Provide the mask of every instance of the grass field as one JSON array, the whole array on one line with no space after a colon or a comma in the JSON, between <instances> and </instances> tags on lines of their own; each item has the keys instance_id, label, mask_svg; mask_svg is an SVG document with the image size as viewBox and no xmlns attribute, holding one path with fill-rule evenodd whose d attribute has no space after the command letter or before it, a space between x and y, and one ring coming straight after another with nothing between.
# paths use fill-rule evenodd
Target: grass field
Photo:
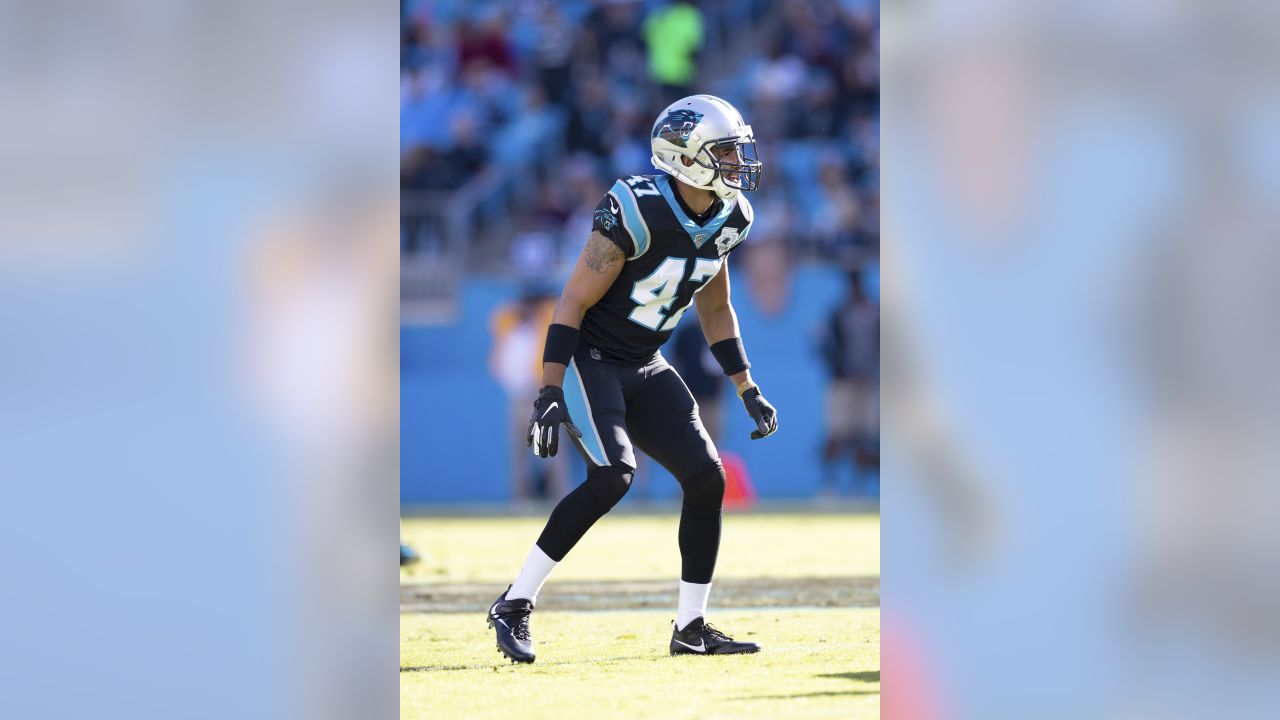
<instances>
[{"instance_id":1,"label":"grass field","mask_svg":"<svg viewBox=\"0 0 1280 720\"><path fill-rule=\"evenodd\" d=\"M760 643L764 651L751 656L669 658L667 651L679 565L675 515L618 515L604 518L566 559L543 591L532 623L539 659L533 666L511 665L496 650L482 611L510 580L542 526L543 518L406 518L403 534L425 555L422 564L401 574L401 718L617 717L622 718L875 718L879 717L879 520L875 515L809 515L727 514L709 620L732 635Z\"/></svg>"}]
</instances>

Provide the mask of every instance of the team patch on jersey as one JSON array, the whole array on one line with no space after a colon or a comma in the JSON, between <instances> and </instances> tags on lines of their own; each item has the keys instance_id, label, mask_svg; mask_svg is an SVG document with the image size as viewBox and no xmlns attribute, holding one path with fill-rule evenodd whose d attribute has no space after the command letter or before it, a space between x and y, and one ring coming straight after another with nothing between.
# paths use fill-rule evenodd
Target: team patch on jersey
<instances>
[{"instance_id":1,"label":"team patch on jersey","mask_svg":"<svg viewBox=\"0 0 1280 720\"><path fill-rule=\"evenodd\" d=\"M616 226L617 222L615 215L605 209L599 209L595 211L594 220L607 231L611 230Z\"/></svg>"},{"instance_id":2,"label":"team patch on jersey","mask_svg":"<svg viewBox=\"0 0 1280 720\"><path fill-rule=\"evenodd\" d=\"M722 256L726 254L735 246L741 242L740 234L738 229L734 227L726 227L722 229L720 234L716 241L717 252Z\"/></svg>"}]
</instances>

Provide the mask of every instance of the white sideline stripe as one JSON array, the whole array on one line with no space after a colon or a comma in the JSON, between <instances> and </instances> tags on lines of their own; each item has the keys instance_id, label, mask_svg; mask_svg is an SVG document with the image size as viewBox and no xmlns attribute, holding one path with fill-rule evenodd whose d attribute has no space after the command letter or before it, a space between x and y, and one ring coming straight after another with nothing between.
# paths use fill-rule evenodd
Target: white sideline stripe
<instances>
[{"instance_id":1,"label":"white sideline stripe","mask_svg":"<svg viewBox=\"0 0 1280 720\"><path fill-rule=\"evenodd\" d=\"M595 425L591 407L583 384L575 363L575 360L571 359L569 367L572 370L574 378L578 386L580 394L583 404L586 408L588 420L588 430L594 433L595 439L600 445L601 452L604 452L603 443L598 430ZM582 446L593 463L598 466L604 466L606 463L600 461L592 451L587 442L582 442Z\"/></svg>"}]
</instances>

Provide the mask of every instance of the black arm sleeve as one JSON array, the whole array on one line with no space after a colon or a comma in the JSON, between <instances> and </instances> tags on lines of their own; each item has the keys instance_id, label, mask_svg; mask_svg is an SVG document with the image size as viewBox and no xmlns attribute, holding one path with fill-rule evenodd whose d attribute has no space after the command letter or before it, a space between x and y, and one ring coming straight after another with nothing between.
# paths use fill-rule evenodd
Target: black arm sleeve
<instances>
[{"instance_id":1,"label":"black arm sleeve","mask_svg":"<svg viewBox=\"0 0 1280 720\"><path fill-rule=\"evenodd\" d=\"M610 194L606 194L597 205L593 217L592 230L600 233L613 242L622 250L627 258L631 258L635 252L634 242L623 225L621 210L617 200Z\"/></svg>"}]
</instances>

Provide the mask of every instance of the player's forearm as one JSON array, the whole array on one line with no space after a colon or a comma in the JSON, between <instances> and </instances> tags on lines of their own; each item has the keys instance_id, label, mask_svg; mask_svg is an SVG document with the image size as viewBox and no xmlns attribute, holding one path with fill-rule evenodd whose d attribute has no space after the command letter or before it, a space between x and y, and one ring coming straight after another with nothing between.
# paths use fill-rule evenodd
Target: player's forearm
<instances>
[{"instance_id":1,"label":"player's forearm","mask_svg":"<svg viewBox=\"0 0 1280 720\"><path fill-rule=\"evenodd\" d=\"M704 326L704 331L707 336L708 344L713 346L715 343L740 337L740 332L736 318L736 314L733 310L731 305L726 304L723 310L712 314L715 319L712 330ZM745 369L729 375L731 382L738 388L751 383L750 369Z\"/></svg>"},{"instance_id":2,"label":"player's forearm","mask_svg":"<svg viewBox=\"0 0 1280 720\"><path fill-rule=\"evenodd\" d=\"M555 306L552 319L552 324L565 326L575 330L579 329L586 310L573 296L563 295ZM567 368L565 363L547 361L543 363L542 387L550 386L561 387Z\"/></svg>"},{"instance_id":3,"label":"player's forearm","mask_svg":"<svg viewBox=\"0 0 1280 720\"><path fill-rule=\"evenodd\" d=\"M739 337L739 328L735 313L731 305L727 303L717 307L699 307L699 317L705 338L709 346L728 339Z\"/></svg>"},{"instance_id":4,"label":"player's forearm","mask_svg":"<svg viewBox=\"0 0 1280 720\"><path fill-rule=\"evenodd\" d=\"M567 293L558 300L553 312L552 323L564 325L575 329L579 328L586 311L587 307L575 297Z\"/></svg>"},{"instance_id":5,"label":"player's forearm","mask_svg":"<svg viewBox=\"0 0 1280 720\"><path fill-rule=\"evenodd\" d=\"M699 317L707 343L716 359L735 386L741 388L752 383L736 316L731 304L725 302L715 304L707 303L699 307Z\"/></svg>"}]
</instances>

